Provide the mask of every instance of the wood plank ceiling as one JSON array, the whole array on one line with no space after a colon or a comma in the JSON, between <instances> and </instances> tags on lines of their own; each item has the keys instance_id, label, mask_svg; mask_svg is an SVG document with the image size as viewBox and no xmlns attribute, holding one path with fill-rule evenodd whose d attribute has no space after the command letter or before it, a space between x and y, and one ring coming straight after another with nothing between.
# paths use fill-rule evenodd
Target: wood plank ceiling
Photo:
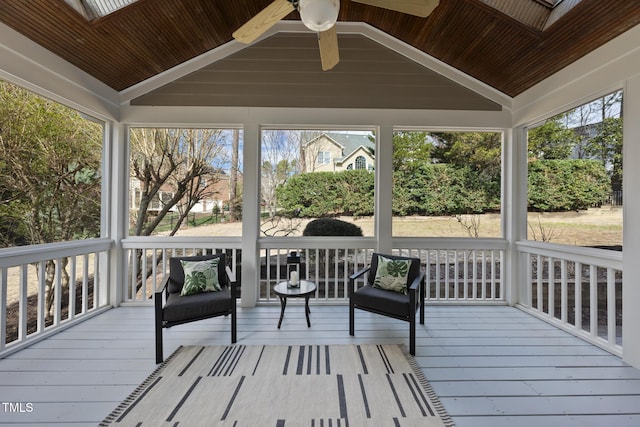
<instances>
[{"instance_id":1,"label":"wood plank ceiling","mask_svg":"<svg viewBox=\"0 0 640 427\"><path fill-rule=\"evenodd\" d=\"M430 17L424 19L345 0L342 0L339 21L364 22L452 66L510 96L515 96L620 34L640 23L640 0L564 0L577 3L549 26L541 26L540 20L534 20L536 29L520 16L510 17L508 6L498 11L497 4L502 0L442 0ZM0 21L95 77L117 91L121 91L232 40L231 33L268 4L271 0L140 0L109 15L89 22L62 0L0 0ZM285 19L299 19L298 13L294 12Z\"/></svg>"}]
</instances>

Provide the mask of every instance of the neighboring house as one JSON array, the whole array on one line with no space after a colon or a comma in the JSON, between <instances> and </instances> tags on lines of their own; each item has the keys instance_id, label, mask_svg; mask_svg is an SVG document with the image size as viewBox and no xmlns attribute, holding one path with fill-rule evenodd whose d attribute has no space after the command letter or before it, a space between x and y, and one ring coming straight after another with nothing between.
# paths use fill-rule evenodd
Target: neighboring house
<instances>
[{"instance_id":1,"label":"neighboring house","mask_svg":"<svg viewBox=\"0 0 640 427\"><path fill-rule=\"evenodd\" d=\"M203 178L201 185L204 189L203 193L203 198L189 211L193 213L200 213L211 212L216 205L220 211L228 209L229 202L231 198L230 175L223 173L216 174L218 175ZM175 193L170 184L164 184L158 194L152 201L148 210L154 212L159 212L162 208L163 204L170 202ZM142 183L137 179L131 176L130 181L130 211L136 211L139 209L142 189ZM171 213L177 211L179 207L174 205L170 209ZM238 180L241 182L241 175Z\"/></svg>"},{"instance_id":2,"label":"neighboring house","mask_svg":"<svg viewBox=\"0 0 640 427\"><path fill-rule=\"evenodd\" d=\"M349 134L337 133L324 133L306 143L303 147L305 158L305 168L304 172L333 172L345 170L360 169L373 170L375 158L374 152L375 148L375 144L370 140L368 135Z\"/></svg>"}]
</instances>

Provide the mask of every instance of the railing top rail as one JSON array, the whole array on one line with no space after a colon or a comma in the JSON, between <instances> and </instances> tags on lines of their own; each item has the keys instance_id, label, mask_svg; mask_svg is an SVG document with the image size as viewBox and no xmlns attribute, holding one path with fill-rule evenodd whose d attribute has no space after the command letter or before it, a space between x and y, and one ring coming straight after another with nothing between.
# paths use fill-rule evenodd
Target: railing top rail
<instances>
[{"instance_id":1,"label":"railing top rail","mask_svg":"<svg viewBox=\"0 0 640 427\"><path fill-rule=\"evenodd\" d=\"M508 243L506 239L496 238L445 238L404 237L400 238L392 238L393 248L414 249L431 249L436 250L440 249L447 250L507 250Z\"/></svg>"},{"instance_id":2,"label":"railing top rail","mask_svg":"<svg viewBox=\"0 0 640 427\"><path fill-rule=\"evenodd\" d=\"M212 236L131 236L122 240L122 246L126 249L139 249L148 248L154 246L171 249L178 249L186 247L216 247L221 246L232 249L241 249L242 237Z\"/></svg>"},{"instance_id":3,"label":"railing top rail","mask_svg":"<svg viewBox=\"0 0 640 427\"><path fill-rule=\"evenodd\" d=\"M97 238L95 239L90 239L62 242L33 245L5 248L0 249L0 268L5 268L52 259L59 257L73 256L109 250L114 244L113 240L106 238Z\"/></svg>"},{"instance_id":4,"label":"railing top rail","mask_svg":"<svg viewBox=\"0 0 640 427\"><path fill-rule=\"evenodd\" d=\"M291 248L306 249L350 249L373 248L377 247L377 239L369 237L313 236L314 237L306 236L297 236L293 237L263 237L259 238L259 246L277 249L287 249Z\"/></svg>"},{"instance_id":5,"label":"railing top rail","mask_svg":"<svg viewBox=\"0 0 640 427\"><path fill-rule=\"evenodd\" d=\"M516 242L517 249L522 252L569 260L570 261L577 262L622 270L623 255L622 252L614 251L603 249L564 245L545 242L527 241Z\"/></svg>"}]
</instances>

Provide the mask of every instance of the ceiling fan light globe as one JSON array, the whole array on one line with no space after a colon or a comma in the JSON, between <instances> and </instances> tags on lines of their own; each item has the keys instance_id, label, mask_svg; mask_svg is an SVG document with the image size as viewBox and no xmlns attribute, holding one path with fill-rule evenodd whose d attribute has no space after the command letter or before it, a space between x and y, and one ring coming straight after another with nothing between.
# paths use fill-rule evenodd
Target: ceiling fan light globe
<instances>
[{"instance_id":1,"label":"ceiling fan light globe","mask_svg":"<svg viewBox=\"0 0 640 427\"><path fill-rule=\"evenodd\" d=\"M299 0L299 11L303 24L312 31L321 32L328 30L336 23L338 16L340 4L339 0Z\"/></svg>"}]
</instances>

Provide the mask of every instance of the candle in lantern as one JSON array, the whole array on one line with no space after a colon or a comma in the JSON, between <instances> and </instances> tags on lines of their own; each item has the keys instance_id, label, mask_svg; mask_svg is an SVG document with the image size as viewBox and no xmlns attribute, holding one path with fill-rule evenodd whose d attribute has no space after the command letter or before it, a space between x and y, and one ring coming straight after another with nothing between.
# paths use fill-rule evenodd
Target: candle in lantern
<instances>
[{"instance_id":1,"label":"candle in lantern","mask_svg":"<svg viewBox=\"0 0 640 427\"><path fill-rule=\"evenodd\" d=\"M298 276L298 272L294 270L295 271L291 271L290 276L290 282L292 286L297 286L299 277Z\"/></svg>"}]
</instances>

